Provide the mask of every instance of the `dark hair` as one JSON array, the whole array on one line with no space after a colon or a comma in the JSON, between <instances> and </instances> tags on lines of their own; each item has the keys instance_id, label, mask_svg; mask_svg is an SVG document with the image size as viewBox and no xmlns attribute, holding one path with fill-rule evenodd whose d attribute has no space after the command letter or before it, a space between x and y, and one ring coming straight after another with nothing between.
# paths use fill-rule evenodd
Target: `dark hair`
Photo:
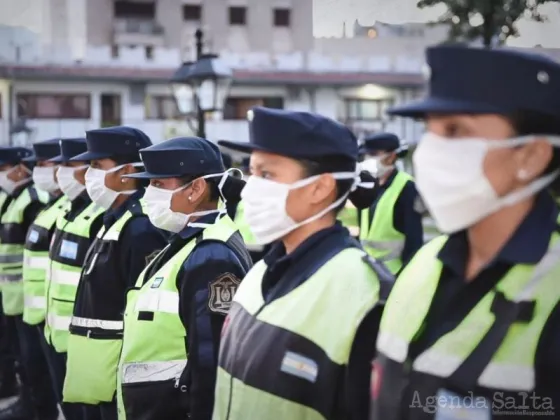
<instances>
[{"instance_id":1,"label":"dark hair","mask_svg":"<svg viewBox=\"0 0 560 420\"><path fill-rule=\"evenodd\" d=\"M321 159L320 161L312 160L297 160L302 165L306 178L325 173L344 172L351 172L355 171L356 161L339 156L334 156ZM373 193L375 189L367 189L359 187L349 194L347 198L359 209L367 208L372 202L374 197ZM339 199L347 193L352 186L354 181L351 179L346 180L336 180L336 185L337 191L335 201ZM367 172L363 171L359 173L362 182L374 182L374 178ZM345 207L346 199L341 204L334 209L336 215Z\"/></svg>"},{"instance_id":2,"label":"dark hair","mask_svg":"<svg viewBox=\"0 0 560 420\"><path fill-rule=\"evenodd\" d=\"M214 177L205 179L209 188L209 198L211 202L217 201L223 196L226 201L228 206L231 204L237 204L241 199L241 191L245 185L245 181L241 179L232 176L228 176L226 181L222 187L221 194L218 186L221 179L220 177ZM208 174L199 174L195 175L187 175L179 178L183 185L185 185Z\"/></svg>"},{"instance_id":3,"label":"dark hair","mask_svg":"<svg viewBox=\"0 0 560 420\"><path fill-rule=\"evenodd\" d=\"M509 119L517 136L536 135L560 135L560 117L543 114L532 111L523 111L521 110L509 115ZM560 148L555 147L552 158L548 166L543 174L547 174L560 169ZM560 193L560 178L556 178L549 188L555 194Z\"/></svg>"}]
</instances>

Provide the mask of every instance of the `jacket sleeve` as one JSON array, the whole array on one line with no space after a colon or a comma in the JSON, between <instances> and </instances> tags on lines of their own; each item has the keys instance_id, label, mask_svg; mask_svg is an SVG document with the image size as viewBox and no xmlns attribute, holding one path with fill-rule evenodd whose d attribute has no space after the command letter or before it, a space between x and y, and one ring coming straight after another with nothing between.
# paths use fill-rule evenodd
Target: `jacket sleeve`
<instances>
[{"instance_id":1,"label":"jacket sleeve","mask_svg":"<svg viewBox=\"0 0 560 420\"><path fill-rule=\"evenodd\" d=\"M125 282L127 287L133 287L142 271L150 260L158 254L167 244L167 240L163 233L152 225L147 216L143 216L134 218L125 226L120 238L122 251L120 269L121 267L121 277Z\"/></svg>"},{"instance_id":2,"label":"jacket sleeve","mask_svg":"<svg viewBox=\"0 0 560 420\"><path fill-rule=\"evenodd\" d=\"M180 294L179 303L180 318L187 332L187 343L188 363L185 374L182 374L187 386L191 420L210 420L212 416L219 346L222 326L232 301L233 295L246 272L236 255L225 244L218 242L206 242L200 244L187 259L177 276L177 286Z\"/></svg>"},{"instance_id":3,"label":"jacket sleeve","mask_svg":"<svg viewBox=\"0 0 560 420\"><path fill-rule=\"evenodd\" d=\"M560 353L560 303L558 303L549 318L543 329L537 350L536 359L536 378L535 394L542 397L550 398L552 402L553 407L560 407L560 384L558 380L560 376L560 360L558 356Z\"/></svg>"},{"instance_id":4,"label":"jacket sleeve","mask_svg":"<svg viewBox=\"0 0 560 420\"><path fill-rule=\"evenodd\" d=\"M422 216L421 212L417 211L417 201L419 196L413 181L409 181L405 186L398 198L395 204L394 213L395 228L405 235L405 243L401 256L404 267L414 255L423 245L423 233Z\"/></svg>"}]
</instances>

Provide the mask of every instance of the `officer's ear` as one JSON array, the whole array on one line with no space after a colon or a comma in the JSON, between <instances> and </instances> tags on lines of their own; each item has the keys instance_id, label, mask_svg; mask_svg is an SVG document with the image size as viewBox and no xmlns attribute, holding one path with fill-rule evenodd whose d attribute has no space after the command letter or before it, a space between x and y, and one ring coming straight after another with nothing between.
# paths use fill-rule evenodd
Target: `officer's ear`
<instances>
[{"instance_id":1,"label":"officer's ear","mask_svg":"<svg viewBox=\"0 0 560 420\"><path fill-rule=\"evenodd\" d=\"M206 180L202 178L197 178L191 183L191 187L185 189L189 196L189 201L193 203L197 203L201 201L208 187Z\"/></svg>"},{"instance_id":2,"label":"officer's ear","mask_svg":"<svg viewBox=\"0 0 560 420\"><path fill-rule=\"evenodd\" d=\"M536 140L516 149L515 152L515 157L517 169L517 176L520 181L527 183L539 177L545 172L551 161L553 156L553 147L550 142L543 138L537 138Z\"/></svg>"}]
</instances>

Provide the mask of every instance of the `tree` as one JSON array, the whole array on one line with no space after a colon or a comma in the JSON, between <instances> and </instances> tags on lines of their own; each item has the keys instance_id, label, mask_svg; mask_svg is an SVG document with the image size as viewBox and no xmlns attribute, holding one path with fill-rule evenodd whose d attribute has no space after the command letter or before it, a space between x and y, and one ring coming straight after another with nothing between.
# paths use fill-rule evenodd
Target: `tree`
<instances>
[{"instance_id":1,"label":"tree","mask_svg":"<svg viewBox=\"0 0 560 420\"><path fill-rule=\"evenodd\" d=\"M517 21L524 17L541 23L547 19L538 10L539 6L549 2L560 3L560 0L419 0L416 7L423 8L444 4L448 9L435 23L441 23L450 26L450 40L471 40L482 39L484 47L490 47L495 39L502 45L508 37L519 35L516 25Z\"/></svg>"}]
</instances>

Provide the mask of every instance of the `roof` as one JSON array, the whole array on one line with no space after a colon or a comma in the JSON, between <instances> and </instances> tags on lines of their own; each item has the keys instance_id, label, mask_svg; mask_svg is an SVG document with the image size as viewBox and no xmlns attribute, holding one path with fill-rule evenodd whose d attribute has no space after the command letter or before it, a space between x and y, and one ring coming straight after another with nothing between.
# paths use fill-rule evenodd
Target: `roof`
<instances>
[{"instance_id":1,"label":"roof","mask_svg":"<svg viewBox=\"0 0 560 420\"><path fill-rule=\"evenodd\" d=\"M425 83L421 74L376 72L323 72L299 71L234 70L234 80L245 84L266 85L276 84L291 85L333 85L350 86L370 83L391 86L420 86ZM13 66L0 63L0 77L28 80L50 80L54 79L75 80L145 82L168 82L176 69L139 68L125 67L77 65L69 66L17 65Z\"/></svg>"}]
</instances>

